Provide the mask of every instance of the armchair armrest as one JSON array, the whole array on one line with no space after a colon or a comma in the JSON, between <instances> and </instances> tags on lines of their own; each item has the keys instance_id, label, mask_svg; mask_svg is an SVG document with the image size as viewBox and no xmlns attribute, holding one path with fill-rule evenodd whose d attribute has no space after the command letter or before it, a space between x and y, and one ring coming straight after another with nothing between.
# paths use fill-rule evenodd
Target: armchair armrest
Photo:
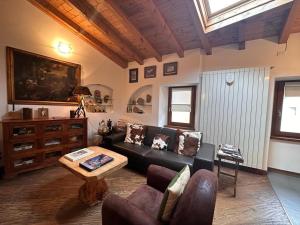
<instances>
[{"instance_id":1,"label":"armchair armrest","mask_svg":"<svg viewBox=\"0 0 300 225\"><path fill-rule=\"evenodd\" d=\"M126 199L121 198L116 195L112 194L111 194L106 198L105 199L102 208L102 224L105 225L142 225L140 224L147 225L162 225L161 223L154 218L151 217L143 211L132 204Z\"/></svg>"},{"instance_id":2,"label":"armchair armrest","mask_svg":"<svg viewBox=\"0 0 300 225\"><path fill-rule=\"evenodd\" d=\"M204 144L201 144L200 149L194 159L193 168L193 173L200 169L206 169L212 171L213 171L214 167L215 149L215 145L206 143L202 143Z\"/></svg>"},{"instance_id":3,"label":"armchair armrest","mask_svg":"<svg viewBox=\"0 0 300 225\"><path fill-rule=\"evenodd\" d=\"M176 176L177 172L164 167L159 166L155 165L150 165L147 172L147 184L152 187L162 192L166 192L165 191L172 179Z\"/></svg>"},{"instance_id":4,"label":"armchair armrest","mask_svg":"<svg viewBox=\"0 0 300 225\"><path fill-rule=\"evenodd\" d=\"M114 133L105 137L104 140L106 144L110 146L116 143L124 141L125 137L126 137L126 133L122 132L118 133Z\"/></svg>"}]
</instances>

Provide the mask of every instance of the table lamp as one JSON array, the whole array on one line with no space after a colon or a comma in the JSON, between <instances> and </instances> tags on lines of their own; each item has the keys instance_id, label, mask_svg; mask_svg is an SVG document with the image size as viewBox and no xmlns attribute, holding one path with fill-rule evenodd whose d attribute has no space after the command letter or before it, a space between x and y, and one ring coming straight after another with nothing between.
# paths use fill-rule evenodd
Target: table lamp
<instances>
[{"instance_id":1,"label":"table lamp","mask_svg":"<svg viewBox=\"0 0 300 225\"><path fill-rule=\"evenodd\" d=\"M84 97L87 96L92 96L92 95L88 87L80 86L78 86L74 89L73 94L73 95L78 97L79 99L80 97L79 104L79 105L76 111L75 112L75 117L79 118L82 113L85 118L86 116L84 105Z\"/></svg>"}]
</instances>

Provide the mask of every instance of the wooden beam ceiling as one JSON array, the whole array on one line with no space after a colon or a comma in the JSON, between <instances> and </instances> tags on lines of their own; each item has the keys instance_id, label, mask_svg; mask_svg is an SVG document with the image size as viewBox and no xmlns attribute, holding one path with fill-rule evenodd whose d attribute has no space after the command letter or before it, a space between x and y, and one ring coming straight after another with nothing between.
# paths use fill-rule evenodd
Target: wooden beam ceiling
<instances>
[{"instance_id":1,"label":"wooden beam ceiling","mask_svg":"<svg viewBox=\"0 0 300 225\"><path fill-rule=\"evenodd\" d=\"M194 0L128 0L124 1L118 0L27 0L55 19L69 28L75 33L105 55L122 67L126 68L129 61L136 61L140 64L143 64L143 60L147 58L155 57L158 61L162 61L162 55L176 53L183 58L185 50L200 48L204 50L208 55L212 54L212 48L224 45L236 44L240 50L245 49L247 41L275 36L280 36L280 43L286 42L290 33L300 32L300 0L296 0L262 13L244 20L210 32L204 31L199 15L199 7Z\"/></svg>"},{"instance_id":2,"label":"wooden beam ceiling","mask_svg":"<svg viewBox=\"0 0 300 225\"><path fill-rule=\"evenodd\" d=\"M146 1L141 1L141 4L148 10L152 13L153 17L157 18L159 21L159 22L158 26L162 27L168 37L170 42L173 44L174 48L180 58L184 57L184 51L181 45L176 38L175 34L173 32L170 28L167 22L164 17L159 10L153 0L148 0Z\"/></svg>"},{"instance_id":3,"label":"wooden beam ceiling","mask_svg":"<svg viewBox=\"0 0 300 225\"><path fill-rule=\"evenodd\" d=\"M137 52L128 40L124 39L121 35L96 9L85 0L68 0L68 1L72 6L76 8L101 32L117 46L126 54L131 58L138 62L141 65L143 65L143 60L142 56L138 53Z\"/></svg>"},{"instance_id":4,"label":"wooden beam ceiling","mask_svg":"<svg viewBox=\"0 0 300 225\"><path fill-rule=\"evenodd\" d=\"M296 20L299 16L300 12L300 0L294 0L292 4L292 7L289 14L288 15L284 26L282 30L281 34L279 38L279 42L280 44L285 43L287 43L289 37L292 32L293 27Z\"/></svg>"},{"instance_id":5,"label":"wooden beam ceiling","mask_svg":"<svg viewBox=\"0 0 300 225\"><path fill-rule=\"evenodd\" d=\"M128 64L127 60L123 58L106 46L92 35L78 25L67 17L46 1L44 0L27 0L30 2L34 5L65 26L66 26L72 30L75 34L79 36L86 41L103 54L119 65L123 68L127 68Z\"/></svg>"},{"instance_id":6,"label":"wooden beam ceiling","mask_svg":"<svg viewBox=\"0 0 300 225\"><path fill-rule=\"evenodd\" d=\"M202 47L203 47L207 55L211 55L212 53L212 48L206 35L203 29L203 27L201 21L200 21L198 5L192 0L190 1L186 1L187 6L192 17L193 24L198 35L200 39Z\"/></svg>"},{"instance_id":7,"label":"wooden beam ceiling","mask_svg":"<svg viewBox=\"0 0 300 225\"><path fill-rule=\"evenodd\" d=\"M151 53L153 57L157 59L157 61L161 62L162 61L162 57L161 55L149 42L142 34L132 23L129 19L128 17L121 9L113 0L104 0L103 2L106 6L108 8L118 17L127 28L128 30L136 36L137 36L138 43L137 44L141 46Z\"/></svg>"}]
</instances>

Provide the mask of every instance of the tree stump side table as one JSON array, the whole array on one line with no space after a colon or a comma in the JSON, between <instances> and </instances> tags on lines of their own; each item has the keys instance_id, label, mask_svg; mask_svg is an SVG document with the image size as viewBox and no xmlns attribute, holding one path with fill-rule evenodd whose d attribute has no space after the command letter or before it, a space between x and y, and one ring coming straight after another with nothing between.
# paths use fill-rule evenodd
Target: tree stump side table
<instances>
[{"instance_id":1,"label":"tree stump side table","mask_svg":"<svg viewBox=\"0 0 300 225\"><path fill-rule=\"evenodd\" d=\"M223 152L219 147L217 154L218 162L218 179L220 176L220 174L234 178L234 195L232 196L236 197L237 181L238 174L239 164L244 162L244 160L241 154L240 149L237 150L239 151L235 154L228 154ZM234 175L232 174L221 171L222 164L222 160L228 160L234 162Z\"/></svg>"},{"instance_id":2,"label":"tree stump side table","mask_svg":"<svg viewBox=\"0 0 300 225\"><path fill-rule=\"evenodd\" d=\"M128 160L127 157L101 147L94 146L90 147L87 147L91 150L95 152L91 155L76 161L72 162L65 158L64 156L59 159L60 164L71 172L78 177L84 180L85 182L79 190L79 199L84 203L90 206L96 205L100 201L102 200L108 189L107 183L105 181L105 177L127 165ZM110 162L91 172L89 172L79 166L79 163L101 154L105 154L113 158L113 161Z\"/></svg>"}]
</instances>

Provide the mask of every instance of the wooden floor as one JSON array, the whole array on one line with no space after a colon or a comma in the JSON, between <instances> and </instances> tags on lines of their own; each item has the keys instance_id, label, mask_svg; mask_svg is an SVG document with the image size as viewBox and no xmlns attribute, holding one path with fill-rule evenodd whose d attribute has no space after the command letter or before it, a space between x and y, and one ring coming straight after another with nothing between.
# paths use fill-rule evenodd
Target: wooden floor
<instances>
[{"instance_id":1,"label":"wooden floor","mask_svg":"<svg viewBox=\"0 0 300 225\"><path fill-rule=\"evenodd\" d=\"M48 225L63 224L86 225L101 225L101 204L91 208L83 206L77 198L78 189L84 183L65 169L58 167L51 167L49 168L40 170L21 175L11 180L0 180L0 225L15 224L30 225ZM233 198L230 184L231 178L220 178L220 189L218 194L215 215L214 224L231 225L247 225L274 224L281 225L290 224L288 218L285 213L268 180L267 176L263 176L240 172L239 176L237 197ZM123 169L107 178L107 182L111 192L126 197L141 184L145 183L145 177L128 169Z\"/></svg>"}]
</instances>

